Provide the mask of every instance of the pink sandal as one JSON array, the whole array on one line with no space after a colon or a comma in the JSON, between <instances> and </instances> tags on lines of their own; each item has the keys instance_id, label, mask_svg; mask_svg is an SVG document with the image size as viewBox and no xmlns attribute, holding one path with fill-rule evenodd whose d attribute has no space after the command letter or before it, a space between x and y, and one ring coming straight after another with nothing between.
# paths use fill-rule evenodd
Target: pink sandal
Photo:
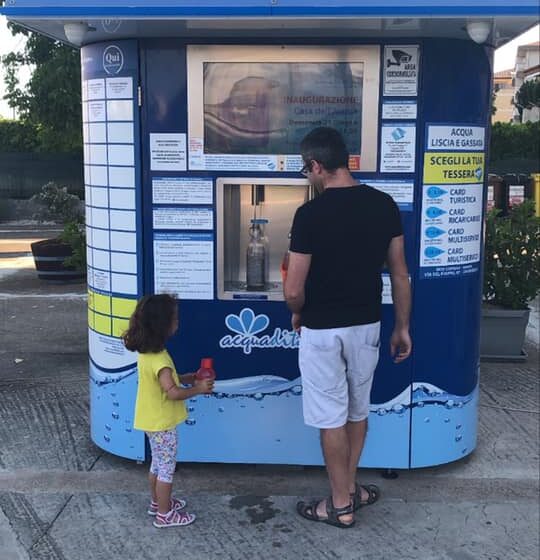
<instances>
[{"instance_id":1,"label":"pink sandal","mask_svg":"<svg viewBox=\"0 0 540 560\"><path fill-rule=\"evenodd\" d=\"M189 525L195 521L196 517L195 515L184 511L171 510L167 514L163 515L158 512L154 521L153 520L153 525L158 528L170 527L185 526Z\"/></svg>"},{"instance_id":2,"label":"pink sandal","mask_svg":"<svg viewBox=\"0 0 540 560\"><path fill-rule=\"evenodd\" d=\"M183 499L175 498L171 498L170 509L178 511L183 509L187 506L187 501ZM158 504L152 500L147 511L148 514L152 516L156 516L158 512Z\"/></svg>"}]
</instances>

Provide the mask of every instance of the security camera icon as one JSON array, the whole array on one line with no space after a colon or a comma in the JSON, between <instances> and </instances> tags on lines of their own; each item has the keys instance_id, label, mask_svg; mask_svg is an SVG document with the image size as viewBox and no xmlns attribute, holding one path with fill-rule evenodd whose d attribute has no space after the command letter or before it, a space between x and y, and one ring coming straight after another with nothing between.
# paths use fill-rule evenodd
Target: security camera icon
<instances>
[{"instance_id":1,"label":"security camera icon","mask_svg":"<svg viewBox=\"0 0 540 560\"><path fill-rule=\"evenodd\" d=\"M387 67L394 66L399 66L402 64L408 63L412 59L412 55L403 51L398 49L392 50L392 55L394 59L393 62L391 59L387 59Z\"/></svg>"}]
</instances>

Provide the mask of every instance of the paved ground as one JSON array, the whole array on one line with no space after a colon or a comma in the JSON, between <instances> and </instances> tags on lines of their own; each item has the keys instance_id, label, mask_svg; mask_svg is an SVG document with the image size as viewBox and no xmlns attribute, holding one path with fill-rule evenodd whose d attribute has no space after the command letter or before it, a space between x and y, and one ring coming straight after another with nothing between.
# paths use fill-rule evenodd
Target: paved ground
<instances>
[{"instance_id":1,"label":"paved ground","mask_svg":"<svg viewBox=\"0 0 540 560\"><path fill-rule=\"evenodd\" d=\"M377 470L361 471L362 481L379 483L384 493L380 503L360 513L356 527L348 532L302 520L293 511L298 498L328 493L324 469L274 466L180 464L175 484L189 500L200 519L190 528L159 531L152 527L145 513L147 467L106 454L89 441L85 285L52 285L39 282L26 256L28 239L50 234L23 230L15 241L0 243L0 560L34 560L244 559L459 560L535 560L539 559L538 452L539 430L538 338L538 308L533 314L527 340L528 361L521 364L482 364L480 406L479 443L476 452L462 461L447 466L400 473L398 480L383 480ZM0 239L16 235L0 227Z\"/></svg>"}]
</instances>

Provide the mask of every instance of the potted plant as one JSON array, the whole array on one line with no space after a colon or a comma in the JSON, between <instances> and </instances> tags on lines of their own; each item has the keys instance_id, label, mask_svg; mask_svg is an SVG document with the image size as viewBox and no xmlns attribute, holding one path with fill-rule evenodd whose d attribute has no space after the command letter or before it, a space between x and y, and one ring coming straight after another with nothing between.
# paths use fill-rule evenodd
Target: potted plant
<instances>
[{"instance_id":1,"label":"potted plant","mask_svg":"<svg viewBox=\"0 0 540 560\"><path fill-rule=\"evenodd\" d=\"M38 204L39 210L35 216L40 222L49 221L63 224L63 231L60 236L31 243L31 248L39 278L47 280L79 280L86 277L86 244L84 220L79 198L75 195L68 193L67 187L60 187L53 182L49 182L43 186L40 192L32 197L32 201Z\"/></svg>"},{"instance_id":2,"label":"potted plant","mask_svg":"<svg viewBox=\"0 0 540 560\"><path fill-rule=\"evenodd\" d=\"M480 351L482 357L504 359L525 359L526 355L522 349L530 311L528 304L540 293L540 218L535 215L534 203L530 200L511 207L507 216L499 216L500 211L496 209L489 211L486 218L483 293L484 302L482 316Z\"/></svg>"}]
</instances>

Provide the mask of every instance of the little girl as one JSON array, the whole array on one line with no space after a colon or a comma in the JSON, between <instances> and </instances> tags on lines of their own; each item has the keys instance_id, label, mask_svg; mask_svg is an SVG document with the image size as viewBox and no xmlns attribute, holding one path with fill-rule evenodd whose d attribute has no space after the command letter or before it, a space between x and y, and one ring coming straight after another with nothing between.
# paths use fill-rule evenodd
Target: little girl
<instances>
[{"instance_id":1,"label":"little girl","mask_svg":"<svg viewBox=\"0 0 540 560\"><path fill-rule=\"evenodd\" d=\"M148 510L149 515L156 516L153 525L157 528L190 525L195 519L195 515L182 510L186 505L186 501L171 497L173 475L176 467L177 441L177 426L188 418L184 401L198 394L207 394L213 392L214 380L197 380L194 373L177 375L173 361L165 348L165 342L178 330L178 307L175 299L168 295L152 295L144 297L139 301L133 314L130 319L129 327L123 338L125 345L129 350L138 352L138 388L135 409L134 428L145 431L150 443L152 457L149 478L152 501ZM179 384L192 385L188 388L183 388Z\"/></svg>"}]
</instances>

